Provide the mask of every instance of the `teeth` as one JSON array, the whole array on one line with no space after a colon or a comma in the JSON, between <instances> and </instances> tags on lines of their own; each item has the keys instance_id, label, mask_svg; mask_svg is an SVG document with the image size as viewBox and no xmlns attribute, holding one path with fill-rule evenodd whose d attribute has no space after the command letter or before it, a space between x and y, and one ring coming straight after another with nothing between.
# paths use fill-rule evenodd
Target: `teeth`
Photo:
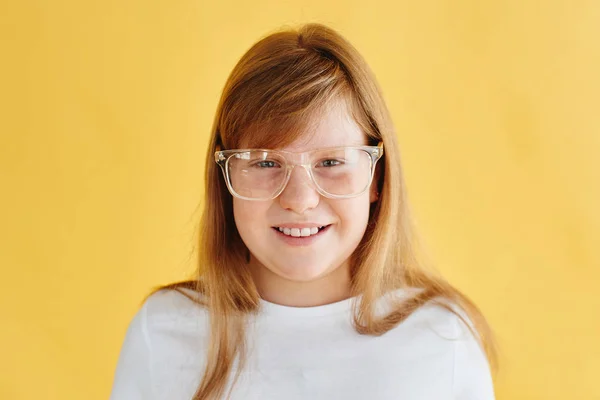
<instances>
[{"instance_id":1,"label":"teeth","mask_svg":"<svg viewBox=\"0 0 600 400\"><path fill-rule=\"evenodd\" d=\"M300 228L287 228L277 227L278 230L286 235L294 237L306 237L317 234L323 227Z\"/></svg>"}]
</instances>

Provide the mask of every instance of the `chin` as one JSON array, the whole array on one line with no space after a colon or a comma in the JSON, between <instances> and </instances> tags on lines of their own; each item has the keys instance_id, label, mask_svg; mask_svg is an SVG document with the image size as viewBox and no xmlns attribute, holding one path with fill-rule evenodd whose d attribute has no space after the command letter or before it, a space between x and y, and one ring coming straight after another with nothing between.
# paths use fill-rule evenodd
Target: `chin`
<instances>
[{"instance_id":1,"label":"chin","mask_svg":"<svg viewBox=\"0 0 600 400\"><path fill-rule=\"evenodd\" d=\"M297 262L289 262L283 268L275 267L271 269L271 271L283 278L291 281L304 282L312 281L318 279L327 273L327 266L323 265L312 265L305 263Z\"/></svg>"}]
</instances>

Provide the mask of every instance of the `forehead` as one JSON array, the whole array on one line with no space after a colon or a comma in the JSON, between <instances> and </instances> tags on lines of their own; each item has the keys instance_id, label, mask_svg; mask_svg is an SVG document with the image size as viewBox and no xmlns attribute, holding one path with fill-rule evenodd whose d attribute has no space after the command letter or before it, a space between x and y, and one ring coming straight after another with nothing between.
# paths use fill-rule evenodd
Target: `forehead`
<instances>
[{"instance_id":1,"label":"forehead","mask_svg":"<svg viewBox=\"0 0 600 400\"><path fill-rule=\"evenodd\" d=\"M348 112L345 106L337 104L323 111L316 119L311 129L300 136L293 142L283 148L283 150L297 152L307 151L313 149L327 147L348 146L367 145L367 137Z\"/></svg>"}]
</instances>

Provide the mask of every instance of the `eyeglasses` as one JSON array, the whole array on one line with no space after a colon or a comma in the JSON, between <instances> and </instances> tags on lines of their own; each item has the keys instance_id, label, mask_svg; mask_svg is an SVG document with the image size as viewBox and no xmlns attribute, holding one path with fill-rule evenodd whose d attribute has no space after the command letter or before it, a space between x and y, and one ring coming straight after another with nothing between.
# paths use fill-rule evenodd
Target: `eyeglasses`
<instances>
[{"instance_id":1,"label":"eyeglasses","mask_svg":"<svg viewBox=\"0 0 600 400\"><path fill-rule=\"evenodd\" d=\"M285 188L290 178L292 170L295 166L301 166L307 171L317 191L325 197L337 199L354 197L360 195L366 191L372 182L376 164L383 154L383 141L376 146L352 146L327 148L298 153L279 150L257 149L244 149L215 151L215 162L221 167L228 189L232 195L245 200L268 200L273 199L280 195Z\"/></svg>"}]
</instances>

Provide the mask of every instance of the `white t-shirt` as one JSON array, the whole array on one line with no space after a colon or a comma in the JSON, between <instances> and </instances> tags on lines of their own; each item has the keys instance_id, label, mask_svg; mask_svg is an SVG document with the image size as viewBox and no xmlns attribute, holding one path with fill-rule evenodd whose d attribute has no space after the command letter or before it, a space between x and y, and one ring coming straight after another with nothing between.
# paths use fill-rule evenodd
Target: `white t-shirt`
<instances>
[{"instance_id":1,"label":"white t-shirt","mask_svg":"<svg viewBox=\"0 0 600 400\"><path fill-rule=\"evenodd\" d=\"M455 315L439 305L426 304L393 329L380 336L361 335L352 328L351 299L321 306L297 308L278 305L261 299L262 312L251 320L248 329L248 363L233 388L231 400L294 400L298 399L323 400L451 400L494 400L494 393L490 369L483 351L464 323ZM119 357L110 400L162 399L190 400L199 385L205 364L209 332L207 311L176 291L162 290L149 297L131 321ZM393 295L407 296L408 290L398 290Z\"/></svg>"}]
</instances>

